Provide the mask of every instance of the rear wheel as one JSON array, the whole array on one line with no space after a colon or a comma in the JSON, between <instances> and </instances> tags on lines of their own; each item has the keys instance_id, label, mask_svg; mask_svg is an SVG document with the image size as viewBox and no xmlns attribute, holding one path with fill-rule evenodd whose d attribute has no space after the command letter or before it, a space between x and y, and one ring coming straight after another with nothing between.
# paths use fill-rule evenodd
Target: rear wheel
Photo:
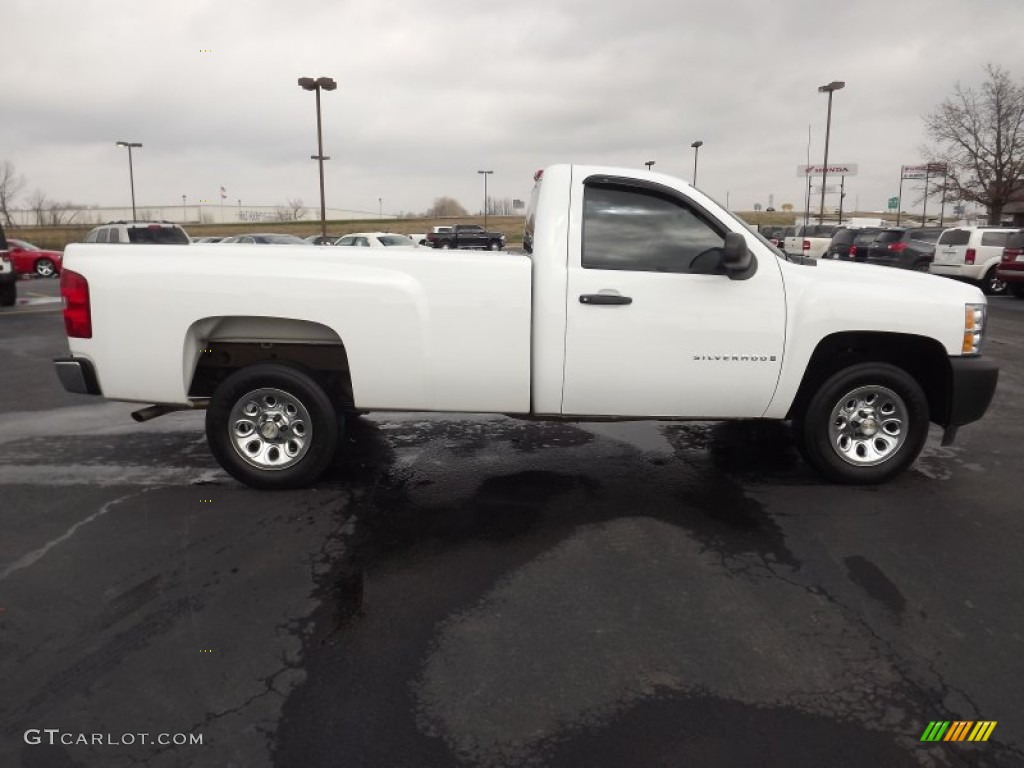
<instances>
[{"instance_id":1,"label":"rear wheel","mask_svg":"<svg viewBox=\"0 0 1024 768\"><path fill-rule=\"evenodd\" d=\"M930 269L930 262L927 260L921 260L912 264L912 270L918 272L929 273Z\"/></svg>"},{"instance_id":2,"label":"rear wheel","mask_svg":"<svg viewBox=\"0 0 1024 768\"><path fill-rule=\"evenodd\" d=\"M1007 292L1007 284L999 278L996 271L996 267L992 267L985 275L980 286L985 294L992 295L1005 295Z\"/></svg>"},{"instance_id":3,"label":"rear wheel","mask_svg":"<svg viewBox=\"0 0 1024 768\"><path fill-rule=\"evenodd\" d=\"M316 380L302 370L279 364L258 364L236 371L218 387L210 401L206 417L206 434L211 451L224 470L246 485L261 489L288 489L308 486L321 475L331 462L340 439L343 421L338 418L330 399Z\"/></svg>"},{"instance_id":4,"label":"rear wheel","mask_svg":"<svg viewBox=\"0 0 1024 768\"><path fill-rule=\"evenodd\" d=\"M902 369L886 363L860 363L836 372L824 382L809 402L803 415L794 422L794 434L804 458L825 477L836 482L847 484L871 484L884 482L907 469L916 459L923 447L927 436L929 420L927 399L917 381Z\"/></svg>"}]
</instances>

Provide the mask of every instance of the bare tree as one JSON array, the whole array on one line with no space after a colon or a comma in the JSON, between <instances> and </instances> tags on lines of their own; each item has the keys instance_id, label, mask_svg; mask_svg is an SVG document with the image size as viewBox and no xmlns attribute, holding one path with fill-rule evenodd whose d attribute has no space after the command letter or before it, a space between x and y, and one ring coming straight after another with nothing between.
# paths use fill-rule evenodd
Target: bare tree
<instances>
[{"instance_id":1,"label":"bare tree","mask_svg":"<svg viewBox=\"0 0 1024 768\"><path fill-rule=\"evenodd\" d=\"M291 220L297 221L303 218L305 214L305 210L302 199L297 198L292 198L287 200L287 204L290 214Z\"/></svg>"},{"instance_id":2,"label":"bare tree","mask_svg":"<svg viewBox=\"0 0 1024 768\"><path fill-rule=\"evenodd\" d=\"M36 189L30 196L28 200L28 206L30 210L34 212L37 226L46 226L46 214L51 202L40 189Z\"/></svg>"},{"instance_id":3,"label":"bare tree","mask_svg":"<svg viewBox=\"0 0 1024 768\"><path fill-rule=\"evenodd\" d=\"M466 209L454 199L450 197L439 197L434 200L432 205L427 211L425 215L429 217L464 216L468 215Z\"/></svg>"},{"instance_id":4,"label":"bare tree","mask_svg":"<svg viewBox=\"0 0 1024 768\"><path fill-rule=\"evenodd\" d=\"M13 224L10 215L10 210L16 197L25 185L25 178L17 173L14 163L9 160L4 160L0 165L0 213L3 217L5 225L9 227Z\"/></svg>"},{"instance_id":5,"label":"bare tree","mask_svg":"<svg viewBox=\"0 0 1024 768\"><path fill-rule=\"evenodd\" d=\"M979 90L957 83L952 96L948 98L932 113L925 117L925 130L934 145L923 149L928 164L947 166L945 189L948 197L981 204L987 208L990 222L999 223L1004 205L1024 194L1024 86L1011 80L1010 75L1000 67L989 63L984 68L988 78Z\"/></svg>"}]
</instances>

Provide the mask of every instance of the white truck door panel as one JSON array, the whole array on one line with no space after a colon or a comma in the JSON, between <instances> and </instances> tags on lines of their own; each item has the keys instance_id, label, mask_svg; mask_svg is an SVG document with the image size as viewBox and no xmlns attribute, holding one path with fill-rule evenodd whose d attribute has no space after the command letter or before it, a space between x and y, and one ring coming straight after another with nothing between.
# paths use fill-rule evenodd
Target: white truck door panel
<instances>
[{"instance_id":1,"label":"white truck door panel","mask_svg":"<svg viewBox=\"0 0 1024 768\"><path fill-rule=\"evenodd\" d=\"M562 411L566 415L596 415L706 418L762 416L772 397L780 373L785 334L785 302L781 273L775 257L762 251L755 272L745 279L731 279L717 266L726 227L678 191L652 185L592 178L569 218L582 236L569 237L577 251L569 257L565 370Z\"/></svg>"}]
</instances>

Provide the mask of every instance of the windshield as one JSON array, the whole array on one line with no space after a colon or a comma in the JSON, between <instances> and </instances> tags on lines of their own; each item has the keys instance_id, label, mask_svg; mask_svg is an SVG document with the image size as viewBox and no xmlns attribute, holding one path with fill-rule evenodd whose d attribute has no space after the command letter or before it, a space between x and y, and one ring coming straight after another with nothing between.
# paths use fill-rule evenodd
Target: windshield
<instances>
[{"instance_id":1,"label":"windshield","mask_svg":"<svg viewBox=\"0 0 1024 768\"><path fill-rule=\"evenodd\" d=\"M415 242L409 237L398 235L384 235L377 238L385 246L416 246Z\"/></svg>"}]
</instances>

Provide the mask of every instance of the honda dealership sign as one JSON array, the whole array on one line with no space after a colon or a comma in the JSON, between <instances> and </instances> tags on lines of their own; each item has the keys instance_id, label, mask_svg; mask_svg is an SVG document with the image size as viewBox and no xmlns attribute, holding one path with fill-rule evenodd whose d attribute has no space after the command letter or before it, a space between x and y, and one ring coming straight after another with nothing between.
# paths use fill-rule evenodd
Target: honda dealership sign
<instances>
[{"instance_id":1,"label":"honda dealership sign","mask_svg":"<svg viewBox=\"0 0 1024 768\"><path fill-rule=\"evenodd\" d=\"M827 175L828 176L853 176L857 175L857 164L843 163L830 163L827 167L822 165L798 165L798 169L797 173L798 177Z\"/></svg>"}]
</instances>

